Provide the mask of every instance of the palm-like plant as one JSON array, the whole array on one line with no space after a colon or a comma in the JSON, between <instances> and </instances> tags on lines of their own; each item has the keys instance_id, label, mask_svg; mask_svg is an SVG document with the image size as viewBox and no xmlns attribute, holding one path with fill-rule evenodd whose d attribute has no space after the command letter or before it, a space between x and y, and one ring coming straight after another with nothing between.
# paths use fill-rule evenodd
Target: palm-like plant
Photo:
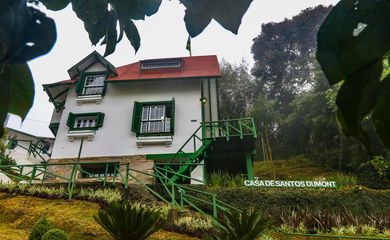
<instances>
[{"instance_id":1,"label":"palm-like plant","mask_svg":"<svg viewBox=\"0 0 390 240\"><path fill-rule=\"evenodd\" d=\"M115 240L143 240L152 234L160 229L159 222L161 218L159 210L147 207L140 204L122 204L118 202L113 202L109 204L108 208L99 210L98 215L94 217L95 221L101 225Z\"/></svg>"},{"instance_id":2,"label":"palm-like plant","mask_svg":"<svg viewBox=\"0 0 390 240\"><path fill-rule=\"evenodd\" d=\"M253 210L245 210L241 213L231 212L226 212L223 220L219 221L219 225L217 227L217 232L218 232L216 236L210 236L209 239L216 240L254 240L261 236L268 228L270 224L270 221L262 217L259 211Z\"/></svg>"}]
</instances>

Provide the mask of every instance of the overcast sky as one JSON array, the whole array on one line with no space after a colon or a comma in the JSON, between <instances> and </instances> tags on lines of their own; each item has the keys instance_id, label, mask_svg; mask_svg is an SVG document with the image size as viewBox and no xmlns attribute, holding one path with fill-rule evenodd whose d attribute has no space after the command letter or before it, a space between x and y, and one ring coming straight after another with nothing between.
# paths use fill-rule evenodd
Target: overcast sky
<instances>
[{"instance_id":1,"label":"overcast sky","mask_svg":"<svg viewBox=\"0 0 390 240\"><path fill-rule=\"evenodd\" d=\"M46 55L29 62L34 77L36 92L34 106L30 111L24 124L22 130L38 135L50 135L48 127L53 109L52 104L48 102L48 97L42 88L42 84L55 82L69 78L67 70L90 53L95 50L103 55L105 48L92 46L83 27L83 23L76 16L69 5L65 10L57 12L45 11L50 16L56 20L58 39L53 49ZM298 14L303 9L321 4L325 5L336 4L339 0L254 0L242 20L238 35L235 35L221 27L215 20L198 36L192 40L192 55L203 55L216 54L219 60L224 59L232 63L237 63L244 59L250 64L254 64L250 50L253 38L260 34L262 23L279 22ZM189 54L185 47L188 36L183 19L185 7L176 0L163 0L159 10L156 14L141 21L135 21L141 36L141 47L136 55L133 49L125 37L117 46L115 53L106 58L116 67L134 62L143 59L169 57L188 56ZM16 117L12 117L9 123L13 128L19 128L21 122Z\"/></svg>"}]
</instances>

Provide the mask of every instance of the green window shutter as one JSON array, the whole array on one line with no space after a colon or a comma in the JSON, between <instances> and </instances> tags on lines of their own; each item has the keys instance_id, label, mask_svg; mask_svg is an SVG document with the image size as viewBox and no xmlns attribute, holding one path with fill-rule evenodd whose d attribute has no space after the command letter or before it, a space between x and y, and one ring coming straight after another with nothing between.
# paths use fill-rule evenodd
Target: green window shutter
<instances>
[{"instance_id":1,"label":"green window shutter","mask_svg":"<svg viewBox=\"0 0 390 240\"><path fill-rule=\"evenodd\" d=\"M173 98L171 104L171 126L170 130L171 128L171 133L174 134L174 130L175 116L175 98Z\"/></svg>"},{"instance_id":2,"label":"green window shutter","mask_svg":"<svg viewBox=\"0 0 390 240\"><path fill-rule=\"evenodd\" d=\"M59 123L50 123L49 128L53 134L55 136L56 136L58 131L59 125Z\"/></svg>"},{"instance_id":3,"label":"green window shutter","mask_svg":"<svg viewBox=\"0 0 390 240\"><path fill-rule=\"evenodd\" d=\"M104 97L106 92L107 84L107 76L104 82L104 85L102 93L103 98Z\"/></svg>"},{"instance_id":4,"label":"green window shutter","mask_svg":"<svg viewBox=\"0 0 390 240\"><path fill-rule=\"evenodd\" d=\"M132 122L132 126L131 130L136 133L140 133L141 118L142 114L142 104L138 102L135 101L134 103L133 114Z\"/></svg>"},{"instance_id":5,"label":"green window shutter","mask_svg":"<svg viewBox=\"0 0 390 240\"><path fill-rule=\"evenodd\" d=\"M85 74L83 73L81 73L79 77L79 79L76 84L76 90L75 90L78 96L82 95L83 87L84 89Z\"/></svg>"},{"instance_id":6,"label":"green window shutter","mask_svg":"<svg viewBox=\"0 0 390 240\"><path fill-rule=\"evenodd\" d=\"M103 113L99 113L97 114L96 127L98 127L98 128L103 126L103 123L105 114Z\"/></svg>"},{"instance_id":7,"label":"green window shutter","mask_svg":"<svg viewBox=\"0 0 390 240\"><path fill-rule=\"evenodd\" d=\"M75 127L74 126L75 121L76 117L76 115L70 112L68 116L67 122L67 126L71 128Z\"/></svg>"}]
</instances>

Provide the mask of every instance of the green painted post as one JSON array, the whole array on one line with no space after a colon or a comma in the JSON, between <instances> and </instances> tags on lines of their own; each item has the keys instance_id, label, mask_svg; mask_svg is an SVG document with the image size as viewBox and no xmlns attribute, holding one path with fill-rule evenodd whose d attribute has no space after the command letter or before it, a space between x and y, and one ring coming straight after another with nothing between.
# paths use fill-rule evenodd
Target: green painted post
<instances>
[{"instance_id":1,"label":"green painted post","mask_svg":"<svg viewBox=\"0 0 390 240\"><path fill-rule=\"evenodd\" d=\"M127 163L126 166L125 182L124 185L125 183L125 187L127 190L128 186L129 172L129 163Z\"/></svg>"},{"instance_id":2,"label":"green painted post","mask_svg":"<svg viewBox=\"0 0 390 240\"><path fill-rule=\"evenodd\" d=\"M81 140L78 155L76 164L73 165L73 167L69 184L68 183L69 200L71 200L73 193L75 185L75 183L77 176L77 171L79 167L79 164L82 150L83 146L84 138L81 138ZM70 185L70 189L69 187Z\"/></svg>"},{"instance_id":3,"label":"green painted post","mask_svg":"<svg viewBox=\"0 0 390 240\"><path fill-rule=\"evenodd\" d=\"M73 166L71 174L68 185L68 190L69 200L73 199L72 198L74 187L74 175L76 175L75 172L77 171L76 168L77 164L73 164Z\"/></svg>"},{"instance_id":4,"label":"green painted post","mask_svg":"<svg viewBox=\"0 0 390 240\"><path fill-rule=\"evenodd\" d=\"M229 124L228 122L225 122L226 132L226 137L227 141L230 141Z\"/></svg>"},{"instance_id":5,"label":"green painted post","mask_svg":"<svg viewBox=\"0 0 390 240\"><path fill-rule=\"evenodd\" d=\"M104 176L103 187L107 186L106 185L108 172L108 162L106 162L105 175Z\"/></svg>"},{"instance_id":6,"label":"green painted post","mask_svg":"<svg viewBox=\"0 0 390 240\"><path fill-rule=\"evenodd\" d=\"M173 207L174 206L176 205L175 192L175 187L173 183L171 183L171 187L172 195L171 193L172 198L171 202Z\"/></svg>"},{"instance_id":7,"label":"green painted post","mask_svg":"<svg viewBox=\"0 0 390 240\"><path fill-rule=\"evenodd\" d=\"M47 168L47 163L45 163L44 168L44 172L43 172L41 184L43 184L46 174Z\"/></svg>"},{"instance_id":8,"label":"green painted post","mask_svg":"<svg viewBox=\"0 0 390 240\"><path fill-rule=\"evenodd\" d=\"M216 220L218 216L217 213L217 208L216 195L214 194L213 193L212 198L213 216Z\"/></svg>"},{"instance_id":9,"label":"green painted post","mask_svg":"<svg viewBox=\"0 0 390 240\"><path fill-rule=\"evenodd\" d=\"M257 138L257 135L255 123L253 118L251 118L252 125L253 137L256 138Z\"/></svg>"},{"instance_id":10,"label":"green painted post","mask_svg":"<svg viewBox=\"0 0 390 240\"><path fill-rule=\"evenodd\" d=\"M239 119L239 125L240 135L240 139L243 139L243 134L244 136L242 125L242 119Z\"/></svg>"},{"instance_id":11,"label":"green painted post","mask_svg":"<svg viewBox=\"0 0 390 240\"><path fill-rule=\"evenodd\" d=\"M253 180L254 178L253 169L253 165L252 158L250 153L247 153L245 156L247 170L248 180Z\"/></svg>"},{"instance_id":12,"label":"green painted post","mask_svg":"<svg viewBox=\"0 0 390 240\"><path fill-rule=\"evenodd\" d=\"M119 166L116 164L115 163L114 170L113 182L112 183L114 187L116 179L117 173L117 172L119 169L118 170Z\"/></svg>"},{"instance_id":13,"label":"green painted post","mask_svg":"<svg viewBox=\"0 0 390 240\"><path fill-rule=\"evenodd\" d=\"M29 184L32 184L33 179L35 178L36 170L36 165L34 165L32 170L31 175L29 182Z\"/></svg>"},{"instance_id":14,"label":"green painted post","mask_svg":"<svg viewBox=\"0 0 390 240\"><path fill-rule=\"evenodd\" d=\"M21 166L19 175L22 177L23 176L23 172L24 166Z\"/></svg>"}]
</instances>

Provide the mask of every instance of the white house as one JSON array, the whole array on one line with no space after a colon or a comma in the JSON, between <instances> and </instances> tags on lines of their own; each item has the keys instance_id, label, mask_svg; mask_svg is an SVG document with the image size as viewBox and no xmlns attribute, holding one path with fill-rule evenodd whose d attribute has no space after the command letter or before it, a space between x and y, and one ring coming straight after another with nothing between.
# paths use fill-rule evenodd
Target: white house
<instances>
[{"instance_id":1,"label":"white house","mask_svg":"<svg viewBox=\"0 0 390 240\"><path fill-rule=\"evenodd\" d=\"M202 137L193 139L194 144L186 144L190 138L196 132L216 141L218 136L225 136L224 130L200 124L208 122L218 123L218 81L221 76L217 56L199 56L144 60L116 68L95 51L68 70L70 80L42 85L55 107L50 124L50 128L56 137L49 163L75 163L79 157L79 162L128 162L132 167L141 171L153 171L154 161L163 162L184 153L197 154L203 153L213 141L205 142ZM102 174L104 168L97 165L85 165L86 172L96 175ZM246 155L253 152L254 146L247 147L248 142L241 141L236 147L242 145ZM198 166L195 170L191 167L190 173L199 175L203 174L202 166ZM246 169L250 167L248 157L239 163ZM71 170L59 165L56 171L64 174ZM89 174L80 174L79 178L91 176ZM204 163L204 159L200 159L196 156L198 162ZM218 169L215 165L211 164L210 169ZM236 131L239 127L249 127L244 124L236 127Z\"/></svg>"}]
</instances>

